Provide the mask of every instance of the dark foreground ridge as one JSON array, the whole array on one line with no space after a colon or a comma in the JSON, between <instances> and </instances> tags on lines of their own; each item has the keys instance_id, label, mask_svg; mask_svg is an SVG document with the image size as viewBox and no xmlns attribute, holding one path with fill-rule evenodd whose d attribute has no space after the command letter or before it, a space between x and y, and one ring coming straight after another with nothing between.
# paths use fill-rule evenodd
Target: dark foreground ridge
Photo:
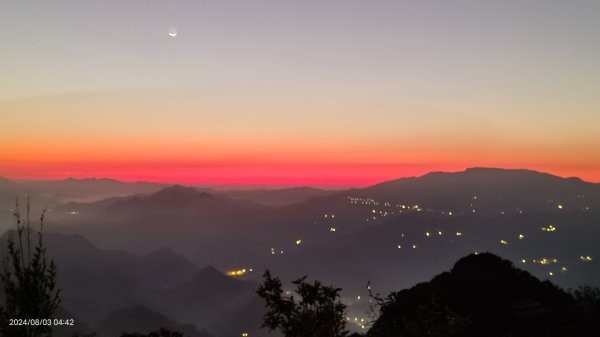
<instances>
[{"instance_id":1,"label":"dark foreground ridge","mask_svg":"<svg viewBox=\"0 0 600 337\"><path fill-rule=\"evenodd\" d=\"M386 299L382 299L380 315L366 336L372 337L419 336L595 336L598 330L599 307L598 294L589 288L571 294L557 287L548 281L541 281L527 272L514 267L511 262L489 253L472 254L461 259L456 263L450 272L445 272L435 277L429 282L421 283L409 289L391 293Z\"/></svg>"}]
</instances>

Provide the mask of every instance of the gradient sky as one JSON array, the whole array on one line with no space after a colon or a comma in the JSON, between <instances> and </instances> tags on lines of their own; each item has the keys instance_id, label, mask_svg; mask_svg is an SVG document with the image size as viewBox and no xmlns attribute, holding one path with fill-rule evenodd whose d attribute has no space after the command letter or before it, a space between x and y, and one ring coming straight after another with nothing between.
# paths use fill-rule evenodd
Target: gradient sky
<instances>
[{"instance_id":1,"label":"gradient sky","mask_svg":"<svg viewBox=\"0 0 600 337\"><path fill-rule=\"evenodd\" d=\"M59 179L69 177L111 177L128 181L142 180L222 185L231 184L351 186L442 170L459 170L473 166L529 168L600 183L600 1L441 1L310 1L260 0L170 1L102 1L5 1L0 4L0 176L16 179ZM177 28L177 37L168 37L169 28Z\"/></svg>"}]
</instances>

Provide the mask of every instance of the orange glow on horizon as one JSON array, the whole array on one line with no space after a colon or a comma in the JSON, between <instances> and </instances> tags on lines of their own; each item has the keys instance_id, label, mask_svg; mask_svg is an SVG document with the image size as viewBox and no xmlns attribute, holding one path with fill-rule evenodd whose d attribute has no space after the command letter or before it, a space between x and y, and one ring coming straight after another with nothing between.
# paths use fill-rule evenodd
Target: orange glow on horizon
<instances>
[{"instance_id":1,"label":"orange glow on horizon","mask_svg":"<svg viewBox=\"0 0 600 337\"><path fill-rule=\"evenodd\" d=\"M17 180L40 180L95 177L123 180L208 185L241 185L280 186L299 185L343 187L368 185L409 176L418 176L434 171L460 171L470 167L524 168L545 172L565 177L575 176L591 182L600 182L600 159L597 155L600 142L588 129L563 132L552 124L536 127L518 120L511 123L496 115L483 116L442 109L407 105L389 101L368 100L248 96L202 96L191 93L150 92L143 94L111 94L103 93L20 100L0 103L0 110L6 113L0 134L0 176Z\"/></svg>"},{"instance_id":2,"label":"orange glow on horizon","mask_svg":"<svg viewBox=\"0 0 600 337\"><path fill-rule=\"evenodd\" d=\"M424 164L414 165L392 164L334 164L246 163L231 164L205 163L172 164L174 163L122 163L118 164L104 163L28 163L0 163L0 170L6 178L16 180L59 180L69 178L111 178L126 182L144 181L162 183L178 183L194 185L220 186L233 185L262 186L307 186L340 188L367 186L404 177L419 176L435 171L461 171L469 167L477 166L511 168L524 168L523 166L491 165L487 163L483 165L445 164ZM585 168L529 166L525 168L553 174L564 177L577 176L587 181L594 182L600 181L600 175L597 170L592 169L586 172ZM588 173L575 176L574 171Z\"/></svg>"}]
</instances>

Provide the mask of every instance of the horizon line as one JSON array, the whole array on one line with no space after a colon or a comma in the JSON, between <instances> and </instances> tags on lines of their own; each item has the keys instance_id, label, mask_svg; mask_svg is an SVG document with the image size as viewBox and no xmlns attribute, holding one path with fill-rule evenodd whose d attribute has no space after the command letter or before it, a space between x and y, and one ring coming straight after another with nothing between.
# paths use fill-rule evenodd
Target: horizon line
<instances>
[{"instance_id":1,"label":"horizon line","mask_svg":"<svg viewBox=\"0 0 600 337\"><path fill-rule=\"evenodd\" d=\"M151 184L172 186L177 185L200 188L213 188L219 190L231 189L233 187L244 190L259 189L311 188L339 190L355 188L363 188L393 181L410 178L420 178L431 174L440 173L464 173L470 170L474 170L478 169L483 170L514 171L528 171L552 176L564 179L578 179L586 183L597 184L600 182L589 181L576 176L561 176L553 173L524 168L510 168L494 167L475 166L471 167L467 167L461 170L433 170L420 175L413 175L399 176L395 178L378 181L374 183L355 184L341 183L302 183L266 182L261 182L253 183L249 182L229 183L192 182L178 181L172 181L129 179L116 178L107 176L84 176L80 177L68 176L63 178L51 179L14 179L1 174L0 177L10 182L19 183L54 182L95 180L107 180L119 183L130 184Z\"/></svg>"}]
</instances>

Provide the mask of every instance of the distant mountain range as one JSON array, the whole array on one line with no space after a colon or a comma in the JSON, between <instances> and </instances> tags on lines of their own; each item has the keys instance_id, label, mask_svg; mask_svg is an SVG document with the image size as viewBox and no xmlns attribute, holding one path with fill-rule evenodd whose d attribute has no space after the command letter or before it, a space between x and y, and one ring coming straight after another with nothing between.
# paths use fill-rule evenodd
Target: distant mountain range
<instances>
[{"instance_id":1,"label":"distant mountain range","mask_svg":"<svg viewBox=\"0 0 600 337\"><path fill-rule=\"evenodd\" d=\"M567 211L580 211L587 207L600 204L600 184L588 183L578 178L564 178L529 170L515 170L480 168L471 168L463 172L447 173L442 172L430 173L418 178L406 178L379 184L359 191L359 194L382 200L392 200L418 203L433 208L449 211L454 210L454 214L471 214L473 208L485 203L485 207L478 210L487 214L496 215L503 211L510 214L523 210L530 212L542 212L556 209L561 204Z\"/></svg>"},{"instance_id":2,"label":"distant mountain range","mask_svg":"<svg viewBox=\"0 0 600 337\"><path fill-rule=\"evenodd\" d=\"M191 337L209 336L201 328L217 329L221 331L236 331L228 336L237 336L242 329L239 325L243 323L230 320L225 323L220 320L221 316L236 316L239 306L250 304L256 298L255 291L256 285L246 281L231 279L213 267L200 268L182 256L165 247L145 255L133 255L124 251L99 249L81 236L47 233L44 237L48 250L59 267L58 285L61 290L62 306L67 312L76 313L78 324L100 333L100 337L118 336L116 332L147 332L163 327L186 332ZM0 239L0 260L4 261L4 254L9 233L5 233ZM258 329L258 320L255 325L247 328Z\"/></svg>"},{"instance_id":3,"label":"distant mountain range","mask_svg":"<svg viewBox=\"0 0 600 337\"><path fill-rule=\"evenodd\" d=\"M69 178L68 179L53 181L30 181L20 182L15 186L24 194L33 192L46 197L49 202L82 201L86 202L98 200L109 197L130 195L140 193L152 193L169 186L165 184L142 182L137 182L129 183L107 178L85 178L81 179Z\"/></svg>"},{"instance_id":4,"label":"distant mountain range","mask_svg":"<svg viewBox=\"0 0 600 337\"><path fill-rule=\"evenodd\" d=\"M447 234L462 228L465 235L451 240L470 244L459 244L454 259L476 249L515 248L498 246L498 241L520 234L531 233L524 242L536 242L541 254L549 248L542 243L549 238L567 247L579 246L577 254L589 251L586 242L598 232L594 223L600 208L600 184L588 183L576 178L563 178L528 170L474 168L454 173L432 173L416 178L404 178L361 189L321 192L307 200L291 205L274 207L222 193L211 192L182 186L167 187L153 193L113 198L87 204L71 203L53 208L52 218L56 230L83 234L105 247L119 248L141 253L157 249L164 245L174 247L200 264L215 264L223 267L284 265L298 253L299 266L311 264L309 257L325 262L330 255L332 262L357 254L368 265L368 256L387 247L396 249L403 241L406 246L409 232L415 244L422 244L424 230L444 229ZM560 234L544 232L540 228L552 224L559 225ZM391 250L388 259L396 259L398 251ZM282 194L289 190L255 192ZM535 253L527 251L518 254L530 256ZM564 224L573 223L566 232ZM486 231L485 226L496 229ZM324 263L317 263L324 269Z\"/></svg>"},{"instance_id":5,"label":"distant mountain range","mask_svg":"<svg viewBox=\"0 0 600 337\"><path fill-rule=\"evenodd\" d=\"M530 170L481 168L470 168L461 172L433 172L420 177L411 177L385 182L365 188L336 191L330 191L305 187L297 187L277 189L235 190L216 191L210 188L194 188L194 190L212 195L218 195L238 200L248 200L258 204L280 207L304 203L316 197L356 194L382 200L408 201L431 205L442 204L446 207L464 207L458 200L469 200L473 197L484 198L498 208L505 208L509 212L513 211L513 204L518 204L522 207L543 208L549 204L574 201L579 205L599 201L598 184L585 182L578 178L563 178ZM105 178L69 179L57 181L33 181L16 183L0 176L0 197L8 193L11 199L26 194L43 198L50 206L71 201L88 203L113 197L119 197L151 194L166 189L164 193L178 192L172 191L171 185L145 182L127 183ZM179 193L185 193L184 187L180 187Z\"/></svg>"},{"instance_id":6,"label":"distant mountain range","mask_svg":"<svg viewBox=\"0 0 600 337\"><path fill-rule=\"evenodd\" d=\"M53 244L57 259L63 260L62 282L72 293L66 293L65 308L81 315L90 326L98 327L109 312L140 306L165 316L178 324L194 324L198 332L237 334L243 329L257 332L262 304L254 295L253 289L266 267L287 281L306 275L343 288L344 299L353 317L366 319L365 285L369 281L382 293L407 287L427 279L448 268L459 258L474 252L488 251L510 259L538 278L548 279L565 288L583 284L600 285L600 269L596 266L600 253L600 185L575 178L563 178L528 170L474 168L461 172L428 174L421 177L399 179L364 188L328 191L301 188L297 189L242 191L219 191L181 186L150 185L149 191L118 195L92 202L55 203L48 214L46 227L49 231L82 235L60 237L66 242ZM217 270L243 269L249 272L233 280ZM77 184L104 184L102 180ZM199 265L217 267L202 270Z\"/></svg>"},{"instance_id":7,"label":"distant mountain range","mask_svg":"<svg viewBox=\"0 0 600 337\"><path fill-rule=\"evenodd\" d=\"M138 194L150 194L171 186L170 184L145 182L124 182L108 178L83 178L79 179L71 178L53 181L35 181L15 182L0 176L0 192L11 192L11 197L36 194L45 198L50 204L74 202L87 203L118 196L130 196ZM208 187L193 187L199 191L228 196L233 199L243 199L269 206L284 206L305 201L314 196L330 194L330 191L307 187L295 187L272 189L230 190L223 190L219 191Z\"/></svg>"},{"instance_id":8,"label":"distant mountain range","mask_svg":"<svg viewBox=\"0 0 600 337\"><path fill-rule=\"evenodd\" d=\"M244 190L230 190L221 192L232 198L250 200L264 205L278 207L291 205L301 203L317 196L323 196L331 194L335 192L321 189L306 187L290 187L292 188L270 189Z\"/></svg>"}]
</instances>

